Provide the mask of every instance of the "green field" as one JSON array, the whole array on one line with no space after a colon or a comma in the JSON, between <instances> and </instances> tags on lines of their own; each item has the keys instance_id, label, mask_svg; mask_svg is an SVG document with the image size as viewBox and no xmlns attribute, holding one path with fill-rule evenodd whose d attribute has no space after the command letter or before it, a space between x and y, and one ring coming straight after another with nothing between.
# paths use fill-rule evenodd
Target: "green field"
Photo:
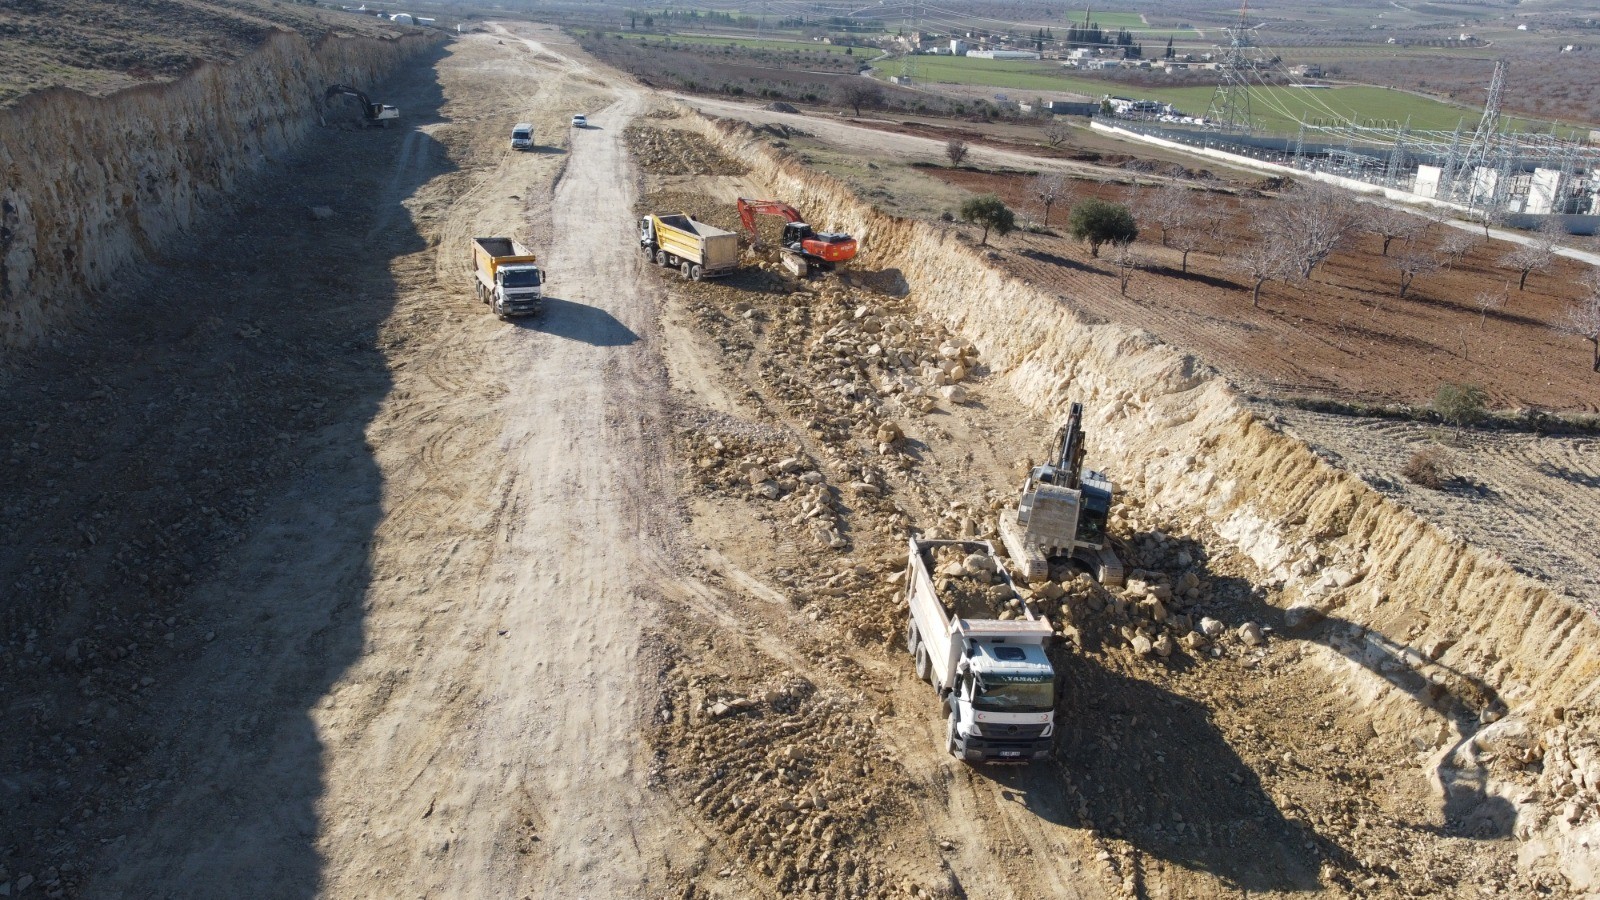
<instances>
[{"instance_id":1,"label":"green field","mask_svg":"<svg viewBox=\"0 0 1600 900\"><path fill-rule=\"evenodd\" d=\"M1258 128L1289 133L1296 132L1300 118L1310 123L1354 118L1358 123L1398 127L1409 118L1412 129L1451 130L1464 118L1469 127L1475 123L1478 112L1400 91L1371 86L1350 86L1319 90L1289 87L1251 88L1252 110ZM918 57L918 75L932 82L987 86L1047 94L1053 92L1070 92L1096 97L1111 94L1168 102L1188 115L1204 115L1214 91L1210 86L1168 88L1139 86L1062 73L1054 61L1024 61L973 59L964 57ZM1514 122L1509 127L1527 127L1532 123Z\"/></svg>"},{"instance_id":2,"label":"green field","mask_svg":"<svg viewBox=\"0 0 1600 900\"><path fill-rule=\"evenodd\" d=\"M707 35L664 34L609 31L608 35L619 35L624 39L658 43L693 44L711 46L735 46L748 49L762 49L788 51L798 51L846 55L848 47L818 42L726 37ZM881 52L872 48L856 47L854 55L869 59Z\"/></svg>"}]
</instances>

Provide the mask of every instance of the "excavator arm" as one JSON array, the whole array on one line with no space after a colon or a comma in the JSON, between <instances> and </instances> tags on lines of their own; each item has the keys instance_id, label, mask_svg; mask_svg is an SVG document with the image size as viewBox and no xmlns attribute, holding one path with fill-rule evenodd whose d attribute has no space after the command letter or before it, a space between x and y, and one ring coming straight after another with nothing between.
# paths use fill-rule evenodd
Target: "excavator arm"
<instances>
[{"instance_id":1,"label":"excavator arm","mask_svg":"<svg viewBox=\"0 0 1600 900\"><path fill-rule=\"evenodd\" d=\"M363 116L368 121L384 125L387 120L398 118L399 110L395 107L379 103L373 103L365 93L347 85L333 84L326 89L324 96L324 103L331 102L336 96L349 96L355 98L360 104Z\"/></svg>"},{"instance_id":2,"label":"excavator arm","mask_svg":"<svg viewBox=\"0 0 1600 900\"><path fill-rule=\"evenodd\" d=\"M774 201L746 199L742 197L736 202L742 224L751 235L753 240L759 240L755 217L762 214L782 216L787 222L799 222L803 220L798 211L789 205Z\"/></svg>"},{"instance_id":3,"label":"excavator arm","mask_svg":"<svg viewBox=\"0 0 1600 900\"><path fill-rule=\"evenodd\" d=\"M756 224L756 215L777 215L787 222L781 248L786 266L799 275L807 274L813 267L832 268L835 264L847 262L855 257L857 246L855 240L849 235L817 232L808 224L794 207L777 201L748 199L740 197L737 204L742 224L750 234L753 243L759 246L760 239Z\"/></svg>"}]
</instances>

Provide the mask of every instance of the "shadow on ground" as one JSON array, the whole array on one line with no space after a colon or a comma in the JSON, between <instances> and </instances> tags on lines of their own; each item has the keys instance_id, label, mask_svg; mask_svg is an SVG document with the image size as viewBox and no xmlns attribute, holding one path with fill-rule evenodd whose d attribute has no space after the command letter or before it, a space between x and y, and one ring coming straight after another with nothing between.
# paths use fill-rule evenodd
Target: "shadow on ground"
<instances>
[{"instance_id":1,"label":"shadow on ground","mask_svg":"<svg viewBox=\"0 0 1600 900\"><path fill-rule=\"evenodd\" d=\"M165 247L160 261L125 277L119 296L100 299L73 333L19 358L0 377L0 447L32 442L39 449L7 467L0 505L0 582L16 588L4 611L0 664L8 704L7 737L0 747L0 848L13 879L29 874L42 891L89 896L200 896L242 891L253 896L310 897L323 889L323 861L317 849L323 749L309 713L361 652L372 536L381 515L382 477L364 435L391 383L379 336L397 298L389 262L428 246L396 205L451 166L442 147L415 125L438 120L443 98L433 67L449 50L440 47L380 90L407 112L402 128L313 130L299 152L238 189L232 208L216 212L188 246ZM325 203L340 211L330 222L306 224L305 209ZM239 259L257 266L256 276L240 277Z\"/></svg>"},{"instance_id":2,"label":"shadow on ground","mask_svg":"<svg viewBox=\"0 0 1600 900\"><path fill-rule=\"evenodd\" d=\"M599 347L625 346L639 341L638 335L608 312L597 307L552 297L545 296L543 312L536 316L514 320L519 327Z\"/></svg>"}]
</instances>

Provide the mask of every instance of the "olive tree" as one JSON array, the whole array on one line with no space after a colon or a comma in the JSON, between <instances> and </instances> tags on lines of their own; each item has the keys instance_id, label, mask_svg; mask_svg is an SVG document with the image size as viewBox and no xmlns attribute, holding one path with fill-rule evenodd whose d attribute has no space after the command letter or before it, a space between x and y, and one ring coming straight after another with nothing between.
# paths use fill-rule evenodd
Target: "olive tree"
<instances>
[{"instance_id":1,"label":"olive tree","mask_svg":"<svg viewBox=\"0 0 1600 900\"><path fill-rule=\"evenodd\" d=\"M1095 198L1090 198L1074 206L1069 222L1071 236L1076 239L1086 241L1090 247L1091 256L1098 257L1101 245L1130 243L1137 238L1139 231L1133 216L1127 207Z\"/></svg>"},{"instance_id":2,"label":"olive tree","mask_svg":"<svg viewBox=\"0 0 1600 900\"><path fill-rule=\"evenodd\" d=\"M982 226L983 235L979 245L986 245L988 234L992 229L1002 236L1015 229L1015 215L996 195L991 194L970 198L960 207L960 216L963 221Z\"/></svg>"}]
</instances>

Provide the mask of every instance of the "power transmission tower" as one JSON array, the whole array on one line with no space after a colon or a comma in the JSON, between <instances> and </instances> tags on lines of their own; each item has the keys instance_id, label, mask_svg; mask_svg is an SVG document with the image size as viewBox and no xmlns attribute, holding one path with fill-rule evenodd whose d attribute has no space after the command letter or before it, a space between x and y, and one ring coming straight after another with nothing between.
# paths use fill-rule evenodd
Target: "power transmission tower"
<instances>
[{"instance_id":1,"label":"power transmission tower","mask_svg":"<svg viewBox=\"0 0 1600 900\"><path fill-rule=\"evenodd\" d=\"M1501 58L1496 61L1483 114L1470 142L1464 153L1454 192L1458 197L1465 193L1470 204L1478 190L1476 186L1480 177L1477 173L1479 168L1491 165L1496 151L1502 102L1507 70L1507 59Z\"/></svg>"},{"instance_id":2,"label":"power transmission tower","mask_svg":"<svg viewBox=\"0 0 1600 900\"><path fill-rule=\"evenodd\" d=\"M1251 31L1247 24L1247 1L1241 8L1239 21L1236 27L1224 30L1229 38L1229 45L1219 63L1219 82L1206 112L1206 118L1218 124L1222 130L1249 133L1254 129L1249 88L1250 75L1255 67L1255 60L1246 53L1254 46Z\"/></svg>"},{"instance_id":3,"label":"power transmission tower","mask_svg":"<svg viewBox=\"0 0 1600 900\"><path fill-rule=\"evenodd\" d=\"M922 3L918 0L912 0L912 29L909 38L909 51L902 57L900 69L900 76L902 83L911 84L917 76L917 52L919 48L919 40L922 27Z\"/></svg>"}]
</instances>

